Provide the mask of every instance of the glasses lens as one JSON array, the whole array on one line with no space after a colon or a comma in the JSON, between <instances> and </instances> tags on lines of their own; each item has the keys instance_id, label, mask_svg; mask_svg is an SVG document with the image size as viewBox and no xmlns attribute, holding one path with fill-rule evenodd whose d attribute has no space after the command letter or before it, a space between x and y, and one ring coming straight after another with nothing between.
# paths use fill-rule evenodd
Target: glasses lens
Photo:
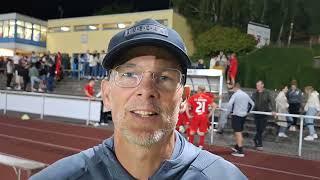
<instances>
[{"instance_id":1,"label":"glasses lens","mask_svg":"<svg viewBox=\"0 0 320 180\"><path fill-rule=\"evenodd\" d=\"M181 88L181 78L182 76L180 71L175 69L167 69L161 72L155 73L154 72L154 76L156 81L156 87L157 85L159 89L167 90L168 91L172 91L178 89L180 86Z\"/></svg>"},{"instance_id":2,"label":"glasses lens","mask_svg":"<svg viewBox=\"0 0 320 180\"><path fill-rule=\"evenodd\" d=\"M115 68L114 71L116 71L115 77L115 81L118 86L123 87L136 87L139 83L142 76L142 74L140 70L135 66L129 65L122 65Z\"/></svg>"}]
</instances>

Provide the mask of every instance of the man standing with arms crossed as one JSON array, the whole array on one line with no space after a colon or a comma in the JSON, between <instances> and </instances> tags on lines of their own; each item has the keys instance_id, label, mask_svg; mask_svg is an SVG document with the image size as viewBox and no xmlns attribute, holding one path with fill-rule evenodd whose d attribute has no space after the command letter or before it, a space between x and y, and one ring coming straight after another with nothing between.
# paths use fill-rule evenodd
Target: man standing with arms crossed
<instances>
[{"instance_id":1,"label":"man standing with arms crossed","mask_svg":"<svg viewBox=\"0 0 320 180\"><path fill-rule=\"evenodd\" d=\"M228 111L232 113L232 127L234 131L235 140L236 144L234 148L231 149L235 152L232 153L233 156L241 157L245 157L243 150L243 138L242 133L247 114L249 112L253 109L254 105L254 103L247 93L246 93L240 89L240 84L236 83L234 87L234 93L228 103Z\"/></svg>"}]
</instances>

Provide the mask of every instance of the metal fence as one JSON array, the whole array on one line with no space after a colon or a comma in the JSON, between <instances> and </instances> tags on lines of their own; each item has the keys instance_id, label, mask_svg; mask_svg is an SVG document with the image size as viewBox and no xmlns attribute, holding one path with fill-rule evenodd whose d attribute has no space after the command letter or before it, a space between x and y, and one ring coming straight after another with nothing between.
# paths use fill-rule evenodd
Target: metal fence
<instances>
[{"instance_id":1,"label":"metal fence","mask_svg":"<svg viewBox=\"0 0 320 180\"><path fill-rule=\"evenodd\" d=\"M297 151L298 156L301 156L302 154L303 136L304 119L307 118L311 118L316 120L320 120L320 117L318 116L313 116L301 115L295 114L277 113L273 114L272 112L268 112L254 111L250 111L249 115L250 114L256 114L272 116L276 116L293 117L298 118L300 119L299 134L299 138L298 153ZM213 144L213 138L215 129L213 128L211 128L211 132L210 143ZM227 109L218 108L217 110L223 111L227 111ZM214 118L212 118L212 124L216 124L218 123L214 122ZM214 117L214 114L211 116Z\"/></svg>"},{"instance_id":2,"label":"metal fence","mask_svg":"<svg viewBox=\"0 0 320 180\"><path fill-rule=\"evenodd\" d=\"M42 120L45 116L53 116L60 117L77 119L85 121L86 124L89 125L90 121L98 122L100 117L101 99L89 100L85 97L75 96L61 95L41 93L37 93L16 91L12 91L0 90L0 109L3 109L3 114L6 114L8 110L20 112L39 114ZM297 155L301 156L302 152L303 142L303 134L304 118L312 118L318 120L320 119L320 116L311 116L291 114L277 113L276 112L275 116L295 117L300 119L299 139L298 150ZM270 112L251 111L250 114L260 114L264 115L273 116L274 115ZM213 144L214 128L211 128L211 132L210 143ZM216 123L212 118L212 124L217 126L217 121ZM218 110L222 110L226 111L226 109L216 109Z\"/></svg>"}]
</instances>

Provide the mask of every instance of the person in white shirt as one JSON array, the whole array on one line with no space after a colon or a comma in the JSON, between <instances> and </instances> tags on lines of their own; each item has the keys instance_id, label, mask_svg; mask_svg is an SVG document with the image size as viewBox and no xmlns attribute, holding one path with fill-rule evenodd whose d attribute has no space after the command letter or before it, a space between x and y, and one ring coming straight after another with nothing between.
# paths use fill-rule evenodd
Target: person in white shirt
<instances>
[{"instance_id":1,"label":"person in white shirt","mask_svg":"<svg viewBox=\"0 0 320 180\"><path fill-rule=\"evenodd\" d=\"M21 86L23 79L22 81L22 76L19 75L19 71L20 65L19 66L20 61L22 58L23 57L18 54L20 53L16 53L12 58L14 66L14 73L16 86L15 87L16 90L21 90Z\"/></svg>"},{"instance_id":2,"label":"person in white shirt","mask_svg":"<svg viewBox=\"0 0 320 180\"><path fill-rule=\"evenodd\" d=\"M289 105L286 95L288 91L288 86L283 86L282 89L277 96L275 100L276 104L276 111L279 113L288 113L288 109ZM293 121L293 119L292 117L278 116L277 119L277 124L279 127L279 131L278 136L280 137L284 137L284 138L288 137L285 132L286 132L287 128L290 127Z\"/></svg>"},{"instance_id":3,"label":"person in white shirt","mask_svg":"<svg viewBox=\"0 0 320 180\"><path fill-rule=\"evenodd\" d=\"M252 110L255 104L251 98L250 99L249 95L240 89L240 84L236 83L234 87L234 93L231 97L228 103L228 111L231 112L232 116L232 127L234 131L235 138L236 144L234 148L231 149L234 151L231 155L239 157L244 157L243 146L243 138L242 134L243 128L247 114Z\"/></svg>"},{"instance_id":4,"label":"person in white shirt","mask_svg":"<svg viewBox=\"0 0 320 180\"><path fill-rule=\"evenodd\" d=\"M210 59L210 66L209 64L210 67L208 68L213 69L216 64L217 60L215 56L211 56L213 57Z\"/></svg>"},{"instance_id":5,"label":"person in white shirt","mask_svg":"<svg viewBox=\"0 0 320 180\"><path fill-rule=\"evenodd\" d=\"M89 78L93 78L96 79L97 73L97 68L98 56L97 51L94 51L94 53L90 55L89 60L90 75L91 77Z\"/></svg>"},{"instance_id":6,"label":"person in white shirt","mask_svg":"<svg viewBox=\"0 0 320 180\"><path fill-rule=\"evenodd\" d=\"M102 67L102 63L104 58L106 54L104 50L103 49L99 55L98 70L98 77L99 79L103 79L106 75L106 70Z\"/></svg>"},{"instance_id":7,"label":"person in white shirt","mask_svg":"<svg viewBox=\"0 0 320 180\"><path fill-rule=\"evenodd\" d=\"M308 86L306 87L305 88L305 92L308 98L307 99L306 106L305 104L304 110L306 113L306 115L313 116L319 116L320 114L320 107L319 98L319 94L312 86ZM309 135L304 138L304 140L309 141L313 141L313 140L318 138L318 136L315 130L314 125L314 119L312 118L305 118L305 124L308 128L309 132Z\"/></svg>"}]
</instances>

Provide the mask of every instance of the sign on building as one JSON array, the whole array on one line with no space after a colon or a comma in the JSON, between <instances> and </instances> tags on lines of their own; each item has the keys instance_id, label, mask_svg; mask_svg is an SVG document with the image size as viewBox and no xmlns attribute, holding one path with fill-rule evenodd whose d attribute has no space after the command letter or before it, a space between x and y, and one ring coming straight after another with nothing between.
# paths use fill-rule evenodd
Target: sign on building
<instances>
[{"instance_id":1,"label":"sign on building","mask_svg":"<svg viewBox=\"0 0 320 180\"><path fill-rule=\"evenodd\" d=\"M256 39L257 43L256 47L260 48L264 46L269 45L270 41L270 35L271 31L268 25L261 24L252 22L249 22L247 30L247 34L253 35Z\"/></svg>"},{"instance_id":2,"label":"sign on building","mask_svg":"<svg viewBox=\"0 0 320 180\"><path fill-rule=\"evenodd\" d=\"M88 42L88 34L81 34L80 41L82 44L87 44Z\"/></svg>"}]
</instances>

